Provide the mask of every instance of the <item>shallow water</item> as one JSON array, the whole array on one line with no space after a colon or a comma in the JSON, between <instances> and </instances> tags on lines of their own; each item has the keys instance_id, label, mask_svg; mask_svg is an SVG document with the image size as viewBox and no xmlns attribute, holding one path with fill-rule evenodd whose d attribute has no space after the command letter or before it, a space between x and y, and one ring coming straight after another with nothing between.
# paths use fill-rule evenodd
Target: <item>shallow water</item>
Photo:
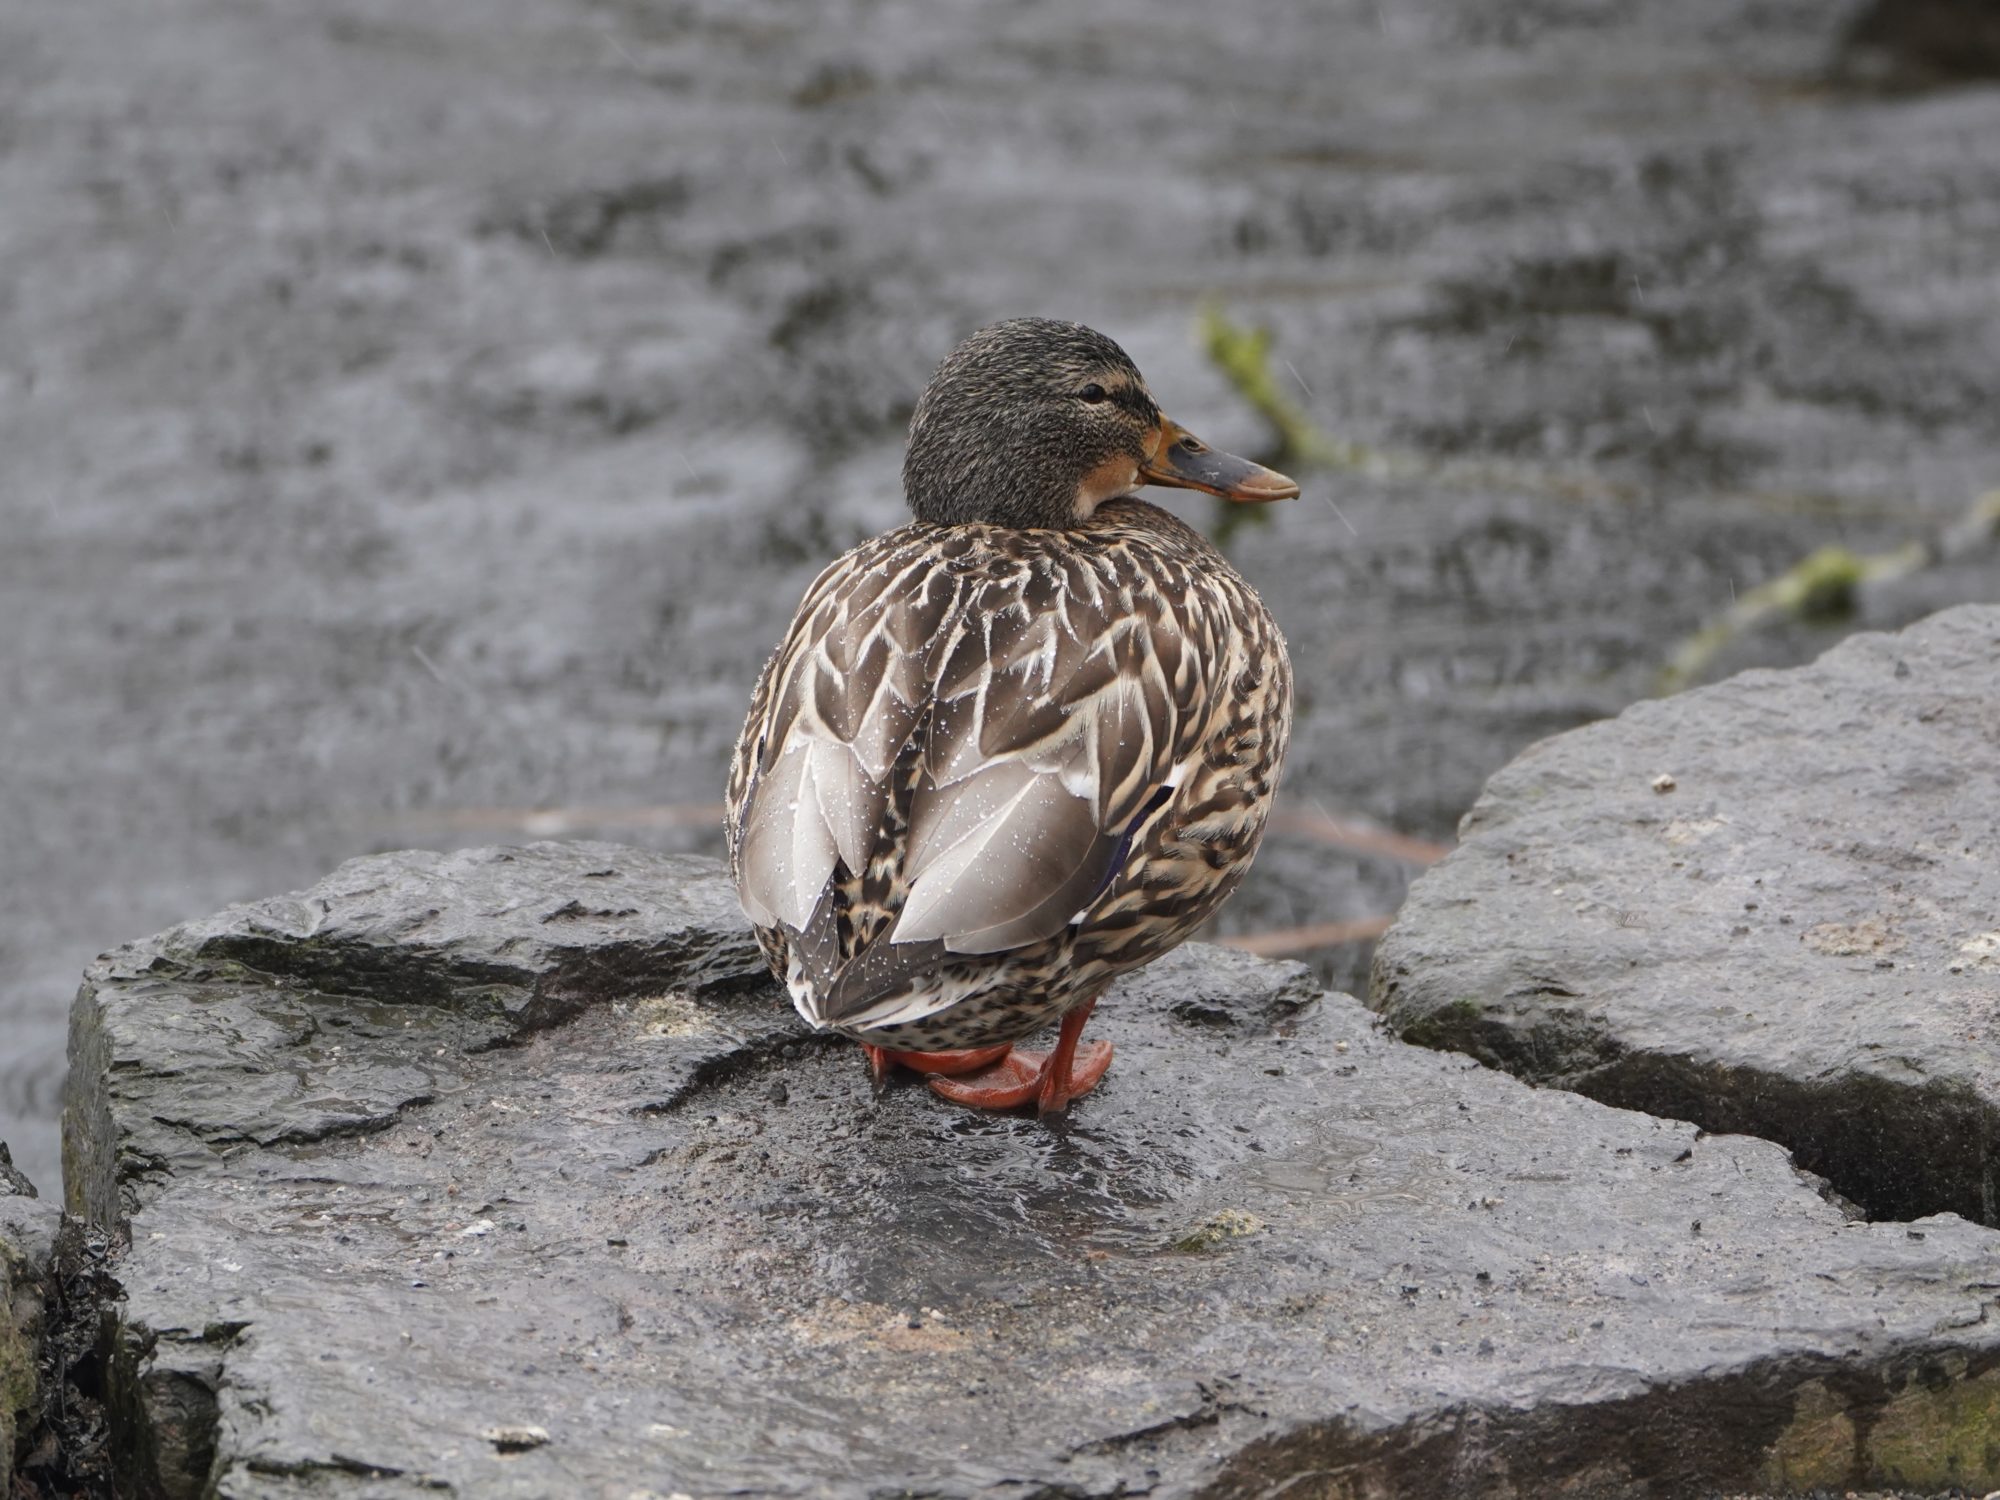
<instances>
[{"instance_id":1,"label":"shallow water","mask_svg":"<svg viewBox=\"0 0 2000 1500\"><path fill-rule=\"evenodd\" d=\"M1301 805L1444 839L1486 775L1527 743L1647 693L1674 639L1815 545L1883 547L1934 526L2000 477L1999 91L1852 94L1824 81L1846 14L1814 3L1567 7L1539 3L1257 4L1225 21L1193 5L948 11L912 3L645 7L574 0L289 3L43 4L0 17L0 453L0 767L0 1135L51 1192L65 1011L76 973L96 950L238 898L304 884L341 857L373 849L587 832L674 848L716 848L712 804L753 673L810 574L834 551L897 519L898 440L915 389L955 336L985 319L1030 311L1092 321L1133 351L1168 410L1219 446L1257 450L1267 434L1194 343L1203 301L1277 330L1277 378L1318 423L1391 450L1603 479L1599 499L1555 498L1546 486L1307 475L1306 497L1233 534L1231 554L1274 604L1300 668L1299 726L1287 791ZM1276 836L1221 926L1239 933L1392 911L1412 871L1393 860ZM2000 586L1978 571L1869 604L1878 620ZM1839 628L1783 630L1730 660L1811 656ZM1330 977L1355 984L1364 951L1317 954Z\"/></svg>"}]
</instances>

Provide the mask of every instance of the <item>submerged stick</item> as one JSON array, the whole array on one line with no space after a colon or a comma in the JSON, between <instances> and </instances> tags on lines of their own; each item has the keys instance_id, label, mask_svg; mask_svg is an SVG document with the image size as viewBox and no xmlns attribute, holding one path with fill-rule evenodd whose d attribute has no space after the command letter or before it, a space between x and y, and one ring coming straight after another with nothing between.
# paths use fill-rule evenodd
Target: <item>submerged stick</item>
<instances>
[{"instance_id":1,"label":"submerged stick","mask_svg":"<svg viewBox=\"0 0 2000 1500\"><path fill-rule=\"evenodd\" d=\"M1219 938L1217 944L1264 957L1285 956L1379 937L1394 921L1393 915L1383 914L1342 921L1326 922Z\"/></svg>"}]
</instances>

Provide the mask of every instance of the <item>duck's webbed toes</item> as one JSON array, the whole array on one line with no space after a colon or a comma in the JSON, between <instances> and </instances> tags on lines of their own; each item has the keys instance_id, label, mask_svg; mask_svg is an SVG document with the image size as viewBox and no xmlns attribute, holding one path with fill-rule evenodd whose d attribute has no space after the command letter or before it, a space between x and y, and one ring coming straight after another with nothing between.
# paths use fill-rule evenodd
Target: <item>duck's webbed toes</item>
<instances>
[{"instance_id":1,"label":"duck's webbed toes","mask_svg":"<svg viewBox=\"0 0 2000 1500\"><path fill-rule=\"evenodd\" d=\"M991 1066L962 1077L932 1077L929 1087L943 1098L968 1107L1002 1111L1035 1102L1039 1115L1059 1114L1073 1100L1094 1088L1110 1065L1114 1050L1108 1042L1094 1042L1077 1046L1067 1069L1057 1069L1058 1052L1044 1052L1016 1047Z\"/></svg>"},{"instance_id":2,"label":"duck's webbed toes","mask_svg":"<svg viewBox=\"0 0 2000 1500\"><path fill-rule=\"evenodd\" d=\"M998 1062L1011 1050L1011 1044L1003 1044L982 1048L923 1052L875 1048L869 1048L870 1053L888 1059L884 1066L899 1065L925 1075L948 1076L975 1072Z\"/></svg>"}]
</instances>

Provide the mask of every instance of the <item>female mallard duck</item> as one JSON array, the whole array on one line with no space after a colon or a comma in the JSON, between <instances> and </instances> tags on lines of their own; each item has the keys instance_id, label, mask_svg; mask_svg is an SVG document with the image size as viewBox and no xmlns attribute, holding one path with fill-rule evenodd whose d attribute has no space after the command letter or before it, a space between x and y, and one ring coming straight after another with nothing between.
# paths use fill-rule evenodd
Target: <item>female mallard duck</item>
<instances>
[{"instance_id":1,"label":"female mallard duck","mask_svg":"<svg viewBox=\"0 0 2000 1500\"><path fill-rule=\"evenodd\" d=\"M1298 495L1290 478L1207 447L1163 416L1132 360L1109 338L1075 323L1018 318L973 333L939 367L912 416L903 482L916 521L854 548L816 578L760 679L733 758L726 820L734 882L769 962L807 1022L860 1040L880 1081L895 1062L928 1074L937 1093L970 1106L1058 1111L1096 1084L1112 1058L1109 1044L1077 1045L1090 1009L1112 978L1168 952L1219 906L1247 870L1263 831L1290 728L1290 670L1283 639L1259 597L1199 533L1131 492L1149 482L1259 503ZM1048 1055L1008 1045L1059 1017L1060 1041Z\"/></svg>"}]
</instances>

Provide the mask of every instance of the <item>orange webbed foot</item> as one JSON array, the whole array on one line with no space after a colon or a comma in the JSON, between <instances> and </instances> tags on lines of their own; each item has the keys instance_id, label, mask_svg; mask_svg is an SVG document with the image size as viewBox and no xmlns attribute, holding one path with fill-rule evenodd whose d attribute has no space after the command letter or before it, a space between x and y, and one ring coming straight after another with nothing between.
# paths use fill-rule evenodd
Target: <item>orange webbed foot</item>
<instances>
[{"instance_id":1,"label":"orange webbed foot","mask_svg":"<svg viewBox=\"0 0 2000 1500\"><path fill-rule=\"evenodd\" d=\"M1014 1047L1003 1058L978 1072L962 1077L930 1079L930 1088L944 1099L972 1108L1006 1111L1034 1101L1039 1115L1056 1114L1097 1085L1112 1061L1113 1049L1110 1043L1096 1042L1075 1047L1067 1069L1056 1066L1062 1047L1048 1053Z\"/></svg>"},{"instance_id":2,"label":"orange webbed foot","mask_svg":"<svg viewBox=\"0 0 2000 1500\"><path fill-rule=\"evenodd\" d=\"M954 1075L974 1072L1000 1061L1011 1050L1010 1043L983 1048L926 1052L906 1051L877 1047L863 1043L876 1082L884 1082L891 1067L901 1066L926 1075Z\"/></svg>"}]
</instances>

